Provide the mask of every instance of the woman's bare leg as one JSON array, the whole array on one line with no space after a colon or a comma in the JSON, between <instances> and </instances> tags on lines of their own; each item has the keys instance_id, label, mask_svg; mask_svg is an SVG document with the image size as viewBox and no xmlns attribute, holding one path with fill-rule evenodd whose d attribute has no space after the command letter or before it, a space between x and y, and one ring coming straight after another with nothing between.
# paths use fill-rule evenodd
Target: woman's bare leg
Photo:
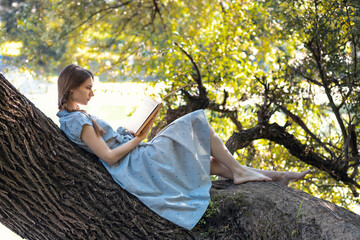
<instances>
[{"instance_id":1,"label":"woman's bare leg","mask_svg":"<svg viewBox=\"0 0 360 240\"><path fill-rule=\"evenodd\" d=\"M262 174L271 178L273 180L272 181L286 185L288 185L290 182L299 180L304 178L310 171L311 170L307 170L302 172L296 172L280 171L276 171L262 170L249 167L246 167L252 170Z\"/></svg>"},{"instance_id":2,"label":"woman's bare leg","mask_svg":"<svg viewBox=\"0 0 360 240\"><path fill-rule=\"evenodd\" d=\"M307 173L309 173L310 170L298 173L296 172L290 172L280 171L282 172L274 171L262 170L249 167L245 166L245 167L250 169L251 170L262 174L270 178L274 182L280 183L286 185L288 185L290 182L299 180L304 178ZM211 157L211 174L213 175L217 175L225 178L232 179L232 174L231 170L224 165L213 157Z\"/></svg>"},{"instance_id":3,"label":"woman's bare leg","mask_svg":"<svg viewBox=\"0 0 360 240\"><path fill-rule=\"evenodd\" d=\"M227 171L219 165L212 164L213 166L212 172L220 171L220 173L225 175L229 178L233 180L234 184L239 184L251 181L271 181L271 178L266 176L261 173L254 171L251 169L241 165L235 160L222 141L215 132L209 124L210 137L211 149L211 155L218 161L230 170L230 172Z\"/></svg>"},{"instance_id":4,"label":"woman's bare leg","mask_svg":"<svg viewBox=\"0 0 360 240\"><path fill-rule=\"evenodd\" d=\"M232 171L223 164L215 159L215 158L211 156L210 159L210 174L213 175L221 176L222 177L233 180L233 176Z\"/></svg>"}]
</instances>

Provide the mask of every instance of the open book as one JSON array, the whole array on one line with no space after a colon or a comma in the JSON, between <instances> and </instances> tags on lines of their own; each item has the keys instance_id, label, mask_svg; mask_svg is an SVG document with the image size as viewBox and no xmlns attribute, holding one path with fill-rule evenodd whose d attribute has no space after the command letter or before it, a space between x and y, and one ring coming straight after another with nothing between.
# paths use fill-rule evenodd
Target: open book
<instances>
[{"instance_id":1,"label":"open book","mask_svg":"<svg viewBox=\"0 0 360 240\"><path fill-rule=\"evenodd\" d=\"M137 108L130 118L128 120L126 125L125 126L128 130L133 132L137 137L146 126L149 121L154 117L155 117L158 112L158 110L163 106L162 102L157 101L151 98L145 98Z\"/></svg>"},{"instance_id":2,"label":"open book","mask_svg":"<svg viewBox=\"0 0 360 240\"><path fill-rule=\"evenodd\" d=\"M137 108L130 118L128 120L125 126L127 129L135 134L137 137L146 126L149 121L154 117L155 117L159 110L163 105L161 101L157 101L151 98L147 97L142 102ZM172 95L176 92L186 87L194 85L192 84L194 83L190 83L183 86L172 91L162 98L163 100L168 97Z\"/></svg>"}]
</instances>

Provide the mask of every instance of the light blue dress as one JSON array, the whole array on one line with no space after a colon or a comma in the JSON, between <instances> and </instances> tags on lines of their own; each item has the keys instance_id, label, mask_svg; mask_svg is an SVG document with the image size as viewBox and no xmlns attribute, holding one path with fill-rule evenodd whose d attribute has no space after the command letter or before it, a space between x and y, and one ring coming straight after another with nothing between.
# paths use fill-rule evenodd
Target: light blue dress
<instances>
[{"instance_id":1,"label":"light blue dress","mask_svg":"<svg viewBox=\"0 0 360 240\"><path fill-rule=\"evenodd\" d=\"M149 142L141 143L115 164L110 165L99 159L115 180L121 187L137 197L147 206L159 215L178 225L190 230L196 225L206 210L210 199L209 191L211 187L210 172L210 137L208 123L203 110L198 110L182 117L171 123ZM80 138L82 128L84 124L93 125L89 116L81 111L69 112L65 110L58 113L61 129L69 139L88 151L92 152ZM92 115L95 121L107 132L103 138L111 150L134 138L127 130L121 127L114 131L108 123Z\"/></svg>"}]
</instances>

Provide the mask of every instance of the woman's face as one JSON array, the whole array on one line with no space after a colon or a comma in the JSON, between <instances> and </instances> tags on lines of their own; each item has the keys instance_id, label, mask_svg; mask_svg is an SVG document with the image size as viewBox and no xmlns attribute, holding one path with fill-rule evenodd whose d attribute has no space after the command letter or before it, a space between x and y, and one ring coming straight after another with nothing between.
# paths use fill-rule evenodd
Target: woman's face
<instances>
[{"instance_id":1,"label":"woman's face","mask_svg":"<svg viewBox=\"0 0 360 240\"><path fill-rule=\"evenodd\" d=\"M92 78L88 78L82 85L77 88L70 91L70 103L67 104L70 104L71 108L76 108L78 104L83 105L87 105L91 98L92 97L94 96L94 93L92 89L93 85L93 80Z\"/></svg>"}]
</instances>

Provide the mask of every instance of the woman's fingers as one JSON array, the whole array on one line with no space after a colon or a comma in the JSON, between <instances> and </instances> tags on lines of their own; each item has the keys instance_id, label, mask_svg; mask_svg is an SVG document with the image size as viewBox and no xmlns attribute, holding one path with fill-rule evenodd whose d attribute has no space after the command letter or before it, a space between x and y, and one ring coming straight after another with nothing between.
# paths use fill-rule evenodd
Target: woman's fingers
<instances>
[{"instance_id":1,"label":"woman's fingers","mask_svg":"<svg viewBox=\"0 0 360 240\"><path fill-rule=\"evenodd\" d=\"M141 132L138 136L139 137L144 138L142 139L146 138L147 135L152 127L158 113L159 113L159 108L156 113L147 124L146 126Z\"/></svg>"}]
</instances>

